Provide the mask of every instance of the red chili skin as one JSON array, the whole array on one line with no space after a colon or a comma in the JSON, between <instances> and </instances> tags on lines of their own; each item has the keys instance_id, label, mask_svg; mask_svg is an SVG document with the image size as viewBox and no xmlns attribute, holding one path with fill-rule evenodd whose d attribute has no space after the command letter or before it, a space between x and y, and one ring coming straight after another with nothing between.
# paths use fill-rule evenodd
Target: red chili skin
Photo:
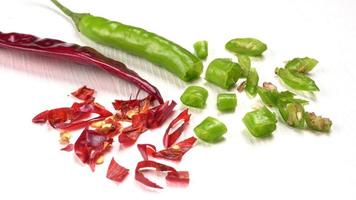
<instances>
[{"instance_id":1,"label":"red chili skin","mask_svg":"<svg viewBox=\"0 0 356 200\"><path fill-rule=\"evenodd\" d=\"M15 33L4 33L0 32L0 47L19 50L23 51L36 53L45 56L49 56L61 58L74 61L82 64L86 64L93 65L110 73L118 77L134 84L139 88L145 91L152 96L160 103L164 102L157 88L142 78L135 72L132 70L128 69L126 65L120 62L104 56L92 48L85 46L80 46L76 44L72 44L66 43L62 41L54 39L41 39L35 36L27 34Z\"/></svg>"}]
</instances>

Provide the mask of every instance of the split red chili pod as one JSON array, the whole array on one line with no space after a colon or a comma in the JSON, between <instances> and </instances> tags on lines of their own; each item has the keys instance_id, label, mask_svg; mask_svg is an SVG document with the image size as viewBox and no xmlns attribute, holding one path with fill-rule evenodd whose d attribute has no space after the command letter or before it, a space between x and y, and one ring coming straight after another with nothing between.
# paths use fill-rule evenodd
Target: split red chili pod
<instances>
[{"instance_id":1,"label":"split red chili pod","mask_svg":"<svg viewBox=\"0 0 356 200\"><path fill-rule=\"evenodd\" d=\"M126 168L120 165L112 158L111 162L110 163L108 168L106 177L111 180L118 182L122 182L127 176L129 173L129 169Z\"/></svg>"},{"instance_id":2,"label":"split red chili pod","mask_svg":"<svg viewBox=\"0 0 356 200\"><path fill-rule=\"evenodd\" d=\"M142 172L144 170L152 170L152 169L159 172L168 172L166 179L168 180L177 182L177 181L182 179L179 179L184 177L176 174L181 174L172 167L159 163L152 161L146 160L138 163L136 167L135 174L135 179L141 183L149 187L160 189L164 189L162 187L153 182L146 178ZM184 178L184 179L189 181L189 173L188 176L188 178L186 172Z\"/></svg>"},{"instance_id":3,"label":"split red chili pod","mask_svg":"<svg viewBox=\"0 0 356 200\"><path fill-rule=\"evenodd\" d=\"M184 129L185 129L189 122L191 114L188 114L188 109L186 109L181 113L171 122L166 130L166 131L163 138L163 143L166 148L172 146L181 135ZM171 133L170 132L172 128L176 127L180 122L180 126L177 128Z\"/></svg>"}]
</instances>

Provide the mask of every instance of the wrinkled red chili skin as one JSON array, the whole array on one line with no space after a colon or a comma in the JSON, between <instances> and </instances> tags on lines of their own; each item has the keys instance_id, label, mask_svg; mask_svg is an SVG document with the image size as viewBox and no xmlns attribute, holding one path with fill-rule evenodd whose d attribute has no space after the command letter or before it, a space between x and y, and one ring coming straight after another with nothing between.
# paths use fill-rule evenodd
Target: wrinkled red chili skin
<instances>
[{"instance_id":1,"label":"wrinkled red chili skin","mask_svg":"<svg viewBox=\"0 0 356 200\"><path fill-rule=\"evenodd\" d=\"M54 39L41 39L35 36L27 34L15 33L4 33L0 32L0 47L19 50L29 52L40 54L40 55L56 57L74 61L82 64L93 65L110 73L118 77L134 84L151 95L160 103L164 102L157 88L142 78L135 72L129 69L128 69L126 65L118 61L106 57L98 52L92 48L84 46L80 46L76 44L72 44L66 43L62 41Z\"/></svg>"}]
</instances>

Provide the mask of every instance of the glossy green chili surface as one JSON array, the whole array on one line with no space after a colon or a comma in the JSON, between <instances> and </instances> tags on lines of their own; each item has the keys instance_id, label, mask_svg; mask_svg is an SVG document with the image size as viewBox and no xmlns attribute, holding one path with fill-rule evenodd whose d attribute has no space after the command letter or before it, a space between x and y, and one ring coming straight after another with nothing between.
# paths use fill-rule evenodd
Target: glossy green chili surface
<instances>
[{"instance_id":1,"label":"glossy green chili surface","mask_svg":"<svg viewBox=\"0 0 356 200\"><path fill-rule=\"evenodd\" d=\"M231 59L225 58L217 58L210 63L207 69L205 77L206 80L216 85L225 89L229 89L233 87L242 74L242 71L240 65L231 61Z\"/></svg>"},{"instance_id":2,"label":"glossy green chili surface","mask_svg":"<svg viewBox=\"0 0 356 200\"><path fill-rule=\"evenodd\" d=\"M189 86L183 93L180 98L181 102L185 105L197 108L204 108L208 97L208 92L205 88L198 86Z\"/></svg>"},{"instance_id":3,"label":"glossy green chili surface","mask_svg":"<svg viewBox=\"0 0 356 200\"><path fill-rule=\"evenodd\" d=\"M245 90L249 95L253 97L256 96L257 92L257 88L259 80L259 77L257 72L255 68L251 68L249 72L249 74L246 81L246 85Z\"/></svg>"},{"instance_id":4,"label":"glossy green chili surface","mask_svg":"<svg viewBox=\"0 0 356 200\"><path fill-rule=\"evenodd\" d=\"M276 126L277 120L275 114L271 112L268 108L264 107L257 110L246 113L244 117L243 116L243 121L245 125L251 134L256 137L266 137L271 136L273 131L276 130Z\"/></svg>"},{"instance_id":5,"label":"glossy green chili surface","mask_svg":"<svg viewBox=\"0 0 356 200\"><path fill-rule=\"evenodd\" d=\"M305 74L311 71L318 63L317 59L306 57L302 58L295 58L287 62L287 63L285 66L285 68L289 70L294 71Z\"/></svg>"},{"instance_id":6,"label":"glossy green chili surface","mask_svg":"<svg viewBox=\"0 0 356 200\"><path fill-rule=\"evenodd\" d=\"M119 49L146 59L153 63L158 65L166 69L174 74L184 81L191 81L199 78L203 68L202 61L187 50L175 43L153 33L140 28L113 21L100 17L93 16L88 13L74 13L62 5L56 0L50 0L67 15L71 17L77 28L81 33L90 39L98 43Z\"/></svg>"},{"instance_id":7,"label":"glossy green chili surface","mask_svg":"<svg viewBox=\"0 0 356 200\"><path fill-rule=\"evenodd\" d=\"M199 41L195 43L194 44L194 50L197 57L203 60L207 58L208 54L208 42L206 41Z\"/></svg>"},{"instance_id":8,"label":"glossy green chili surface","mask_svg":"<svg viewBox=\"0 0 356 200\"><path fill-rule=\"evenodd\" d=\"M239 54L251 56L261 56L264 51L267 50L267 45L261 41L257 39L253 38L235 38L237 39L233 39L226 43L225 47L228 51Z\"/></svg>"},{"instance_id":9,"label":"glossy green chili surface","mask_svg":"<svg viewBox=\"0 0 356 200\"><path fill-rule=\"evenodd\" d=\"M217 99L217 107L219 111L224 112L231 112L235 111L237 104L237 99L236 94L232 93L220 93L222 94L218 94Z\"/></svg>"},{"instance_id":10,"label":"glossy green chili surface","mask_svg":"<svg viewBox=\"0 0 356 200\"><path fill-rule=\"evenodd\" d=\"M309 77L304 74L286 69L284 68L276 68L275 72L281 79L285 84L292 88L296 90L307 91L312 92L319 91L319 89L315 82Z\"/></svg>"},{"instance_id":11,"label":"glossy green chili surface","mask_svg":"<svg viewBox=\"0 0 356 200\"><path fill-rule=\"evenodd\" d=\"M221 122L215 118L211 117L207 117L206 119L202 121L199 125L194 128L194 131L197 137L202 140L209 143L215 143L221 140L223 135L227 132L227 127Z\"/></svg>"}]
</instances>

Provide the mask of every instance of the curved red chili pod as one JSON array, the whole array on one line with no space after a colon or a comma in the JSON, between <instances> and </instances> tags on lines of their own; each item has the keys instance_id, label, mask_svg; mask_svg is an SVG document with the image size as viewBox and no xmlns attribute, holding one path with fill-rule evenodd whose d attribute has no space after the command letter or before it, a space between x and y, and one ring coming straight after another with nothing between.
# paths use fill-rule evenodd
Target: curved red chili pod
<instances>
[{"instance_id":1,"label":"curved red chili pod","mask_svg":"<svg viewBox=\"0 0 356 200\"><path fill-rule=\"evenodd\" d=\"M111 180L118 182L122 182L127 176L129 173L129 169L126 168L120 165L112 158L111 162L110 163L108 168L106 177Z\"/></svg>"},{"instance_id":2,"label":"curved red chili pod","mask_svg":"<svg viewBox=\"0 0 356 200\"><path fill-rule=\"evenodd\" d=\"M71 93L73 96L81 100L85 101L93 98L93 96L95 92L95 90L87 87L88 86L84 86L80 88L74 92Z\"/></svg>"},{"instance_id":3,"label":"curved red chili pod","mask_svg":"<svg viewBox=\"0 0 356 200\"><path fill-rule=\"evenodd\" d=\"M166 172L177 172L174 168L163 164L152 161L146 160L147 161L142 161L137 164L135 171L135 179L141 183L147 186L154 188L162 189L164 188L160 186L153 182L148 179L143 175L142 170L146 168L150 169L154 167L155 171Z\"/></svg>"},{"instance_id":4,"label":"curved red chili pod","mask_svg":"<svg viewBox=\"0 0 356 200\"><path fill-rule=\"evenodd\" d=\"M154 145L148 144L138 144L137 147L142 156L144 160L148 160L148 156L151 156L155 154L156 152L156 147Z\"/></svg>"},{"instance_id":5,"label":"curved red chili pod","mask_svg":"<svg viewBox=\"0 0 356 200\"><path fill-rule=\"evenodd\" d=\"M188 114L188 109L186 109L178 115L169 125L164 135L163 140L164 147L168 148L169 147L175 143L176 141L181 135L184 129L185 129L189 122L191 114ZM171 133L169 133L171 129L175 127L175 126L182 121L181 125Z\"/></svg>"},{"instance_id":6,"label":"curved red chili pod","mask_svg":"<svg viewBox=\"0 0 356 200\"><path fill-rule=\"evenodd\" d=\"M95 50L93 48L80 46L75 44L69 44L59 40L51 39L41 39L35 36L27 34L15 33L4 33L0 32L0 47L15 49L23 51L36 53L40 55L56 57L60 57L68 60L72 60L79 63L93 65L110 73L118 77L134 84L138 87L142 89L152 96L161 103L163 103L163 98L162 98L158 89L142 78L138 74L132 70L128 69L126 65L118 61L106 57Z\"/></svg>"}]
</instances>

